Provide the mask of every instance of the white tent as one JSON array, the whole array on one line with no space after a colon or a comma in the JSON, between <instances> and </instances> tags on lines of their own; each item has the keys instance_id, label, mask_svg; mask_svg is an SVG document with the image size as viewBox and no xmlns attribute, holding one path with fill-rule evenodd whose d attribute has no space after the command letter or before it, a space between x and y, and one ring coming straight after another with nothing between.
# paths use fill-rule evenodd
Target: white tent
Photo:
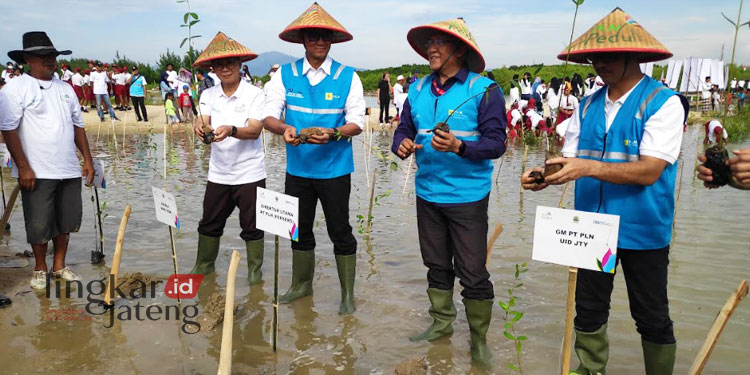
<instances>
[{"instance_id":1,"label":"white tent","mask_svg":"<svg viewBox=\"0 0 750 375\"><path fill-rule=\"evenodd\" d=\"M720 60L705 59L693 57L684 58L684 65L682 73L682 78L679 89L680 92L697 92L700 88L700 82L703 82L707 76L711 76L711 82L718 85L720 89L725 89L726 85L724 63ZM671 80L670 85L671 88Z\"/></svg>"}]
</instances>

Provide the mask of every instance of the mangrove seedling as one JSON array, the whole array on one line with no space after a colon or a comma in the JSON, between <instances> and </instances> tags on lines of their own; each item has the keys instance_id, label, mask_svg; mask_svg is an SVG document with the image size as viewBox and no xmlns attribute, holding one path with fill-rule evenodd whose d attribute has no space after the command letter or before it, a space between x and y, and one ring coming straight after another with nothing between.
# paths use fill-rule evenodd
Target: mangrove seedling
<instances>
[{"instance_id":1,"label":"mangrove seedling","mask_svg":"<svg viewBox=\"0 0 750 375\"><path fill-rule=\"evenodd\" d=\"M500 301L498 302L504 313L503 320L505 321L503 333L504 337L514 343L516 354L516 363L509 362L505 365L511 370L523 374L521 357L522 349L522 342L528 340L528 336L518 335L515 329L515 323L519 322L523 317L524 313L515 310L517 299L514 292L524 284L520 282L520 275L528 271L526 261L520 265L515 263L513 287L508 289L508 298L507 302Z\"/></svg>"}]
</instances>

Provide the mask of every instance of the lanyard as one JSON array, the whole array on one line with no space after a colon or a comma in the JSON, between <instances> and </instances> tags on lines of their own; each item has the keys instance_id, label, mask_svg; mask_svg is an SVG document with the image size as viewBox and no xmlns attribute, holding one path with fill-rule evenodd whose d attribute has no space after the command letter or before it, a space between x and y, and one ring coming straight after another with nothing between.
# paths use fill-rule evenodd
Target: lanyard
<instances>
[{"instance_id":1,"label":"lanyard","mask_svg":"<svg viewBox=\"0 0 750 375\"><path fill-rule=\"evenodd\" d=\"M437 80L435 79L433 79L432 84L433 88L434 88L438 95L438 96L442 96L446 91L442 89L437 86Z\"/></svg>"}]
</instances>

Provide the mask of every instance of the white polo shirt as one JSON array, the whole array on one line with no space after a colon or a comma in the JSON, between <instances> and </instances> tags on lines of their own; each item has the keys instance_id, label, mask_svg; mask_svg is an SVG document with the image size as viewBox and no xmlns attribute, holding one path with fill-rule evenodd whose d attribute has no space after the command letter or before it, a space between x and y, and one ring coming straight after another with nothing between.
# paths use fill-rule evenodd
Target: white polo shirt
<instances>
[{"instance_id":1,"label":"white polo shirt","mask_svg":"<svg viewBox=\"0 0 750 375\"><path fill-rule=\"evenodd\" d=\"M715 143L716 141L716 137L715 130L717 127L722 129L722 137L725 141L728 137L728 134L726 130L722 125L720 121L719 121L715 119L711 121L710 121L708 125L708 138L710 143Z\"/></svg>"},{"instance_id":2,"label":"white polo shirt","mask_svg":"<svg viewBox=\"0 0 750 375\"><path fill-rule=\"evenodd\" d=\"M639 148L640 155L654 157L664 160L670 164L674 164L679 155L681 144L683 128L684 109L678 96L673 94L664 104L661 108L648 119L644 125L644 132ZM580 106L574 112L570 120L566 133L566 138L562 151L563 157L576 157L580 133L580 118L579 114ZM605 110L606 122L606 131L608 132L618 112L638 83L632 89L614 102L609 99L608 90L605 94L606 98Z\"/></svg>"},{"instance_id":3,"label":"white polo shirt","mask_svg":"<svg viewBox=\"0 0 750 375\"><path fill-rule=\"evenodd\" d=\"M241 140L233 137L229 137L219 142L211 143L211 154L209 164L208 181L219 184L230 185L238 185L256 182L266 178L266 173L263 147L261 139L249 140ZM240 79L240 85L230 98L226 96L220 84L207 89L202 92L199 102L200 115L209 116L211 127L215 129L223 125L235 126L239 128L246 127L248 118L262 121L262 114L265 102L265 96L262 90Z\"/></svg>"},{"instance_id":4,"label":"white polo shirt","mask_svg":"<svg viewBox=\"0 0 750 375\"><path fill-rule=\"evenodd\" d=\"M75 92L69 84L55 78L50 81L38 80L27 73L8 82L0 92L0 131L17 130L24 153L37 179L66 179L82 177L81 169L74 142L74 127L84 128L81 110ZM12 177L18 178L16 163L13 163Z\"/></svg>"},{"instance_id":5,"label":"white polo shirt","mask_svg":"<svg viewBox=\"0 0 750 375\"><path fill-rule=\"evenodd\" d=\"M93 71L90 75L90 79L93 84L93 93L96 95L108 95L107 88L107 83L109 79L105 71L97 72L99 71Z\"/></svg>"},{"instance_id":6,"label":"white polo shirt","mask_svg":"<svg viewBox=\"0 0 750 375\"><path fill-rule=\"evenodd\" d=\"M83 76L79 73L75 73L72 77L71 82L73 86L81 86L84 84L83 80Z\"/></svg>"}]
</instances>

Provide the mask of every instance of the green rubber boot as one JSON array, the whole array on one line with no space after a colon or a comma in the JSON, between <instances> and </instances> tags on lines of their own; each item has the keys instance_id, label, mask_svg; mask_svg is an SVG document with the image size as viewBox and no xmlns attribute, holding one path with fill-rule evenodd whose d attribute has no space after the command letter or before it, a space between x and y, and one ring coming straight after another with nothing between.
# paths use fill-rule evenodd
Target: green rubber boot
<instances>
[{"instance_id":1,"label":"green rubber boot","mask_svg":"<svg viewBox=\"0 0 750 375\"><path fill-rule=\"evenodd\" d=\"M279 298L280 304L287 304L298 298L313 295L312 283L314 274L315 262L315 255L314 250L306 251L292 250L292 282L290 287L286 293Z\"/></svg>"},{"instance_id":2,"label":"green rubber boot","mask_svg":"<svg viewBox=\"0 0 750 375\"><path fill-rule=\"evenodd\" d=\"M483 369L490 369L492 366L492 355L489 347L486 341L486 334L488 330L491 319L493 304L493 299L480 300L464 298L463 301L470 330L472 363Z\"/></svg>"},{"instance_id":3,"label":"green rubber boot","mask_svg":"<svg viewBox=\"0 0 750 375\"><path fill-rule=\"evenodd\" d=\"M427 292L431 305L429 310L429 314L433 319L433 323L423 332L408 338L413 342L426 340L431 341L436 340L442 337L453 334L452 322L456 319L457 313L453 300L453 290L444 290L433 288L428 288Z\"/></svg>"},{"instance_id":4,"label":"green rubber boot","mask_svg":"<svg viewBox=\"0 0 750 375\"><path fill-rule=\"evenodd\" d=\"M356 254L352 255L336 255L335 257L337 265L338 276L340 281L341 291L341 302L339 312L340 315L352 314L355 311L353 287L354 288L356 264Z\"/></svg>"},{"instance_id":5,"label":"green rubber boot","mask_svg":"<svg viewBox=\"0 0 750 375\"><path fill-rule=\"evenodd\" d=\"M609 345L607 333L607 324L605 324L594 332L583 332L575 329L575 339L574 348L580 364L576 370L570 372L571 374L588 375L605 375L609 352Z\"/></svg>"},{"instance_id":6,"label":"green rubber boot","mask_svg":"<svg viewBox=\"0 0 750 375\"><path fill-rule=\"evenodd\" d=\"M262 272L261 267L263 263L264 253L264 239L251 241L246 241L248 276L248 285L256 285L262 282Z\"/></svg>"},{"instance_id":7,"label":"green rubber boot","mask_svg":"<svg viewBox=\"0 0 750 375\"><path fill-rule=\"evenodd\" d=\"M190 274L209 274L215 271L214 264L218 254L220 243L220 237L212 237L199 234L196 262L193 268L190 272Z\"/></svg>"},{"instance_id":8,"label":"green rubber boot","mask_svg":"<svg viewBox=\"0 0 750 375\"><path fill-rule=\"evenodd\" d=\"M648 375L672 375L675 361L676 344L657 344L642 340L642 344L646 373Z\"/></svg>"}]
</instances>

